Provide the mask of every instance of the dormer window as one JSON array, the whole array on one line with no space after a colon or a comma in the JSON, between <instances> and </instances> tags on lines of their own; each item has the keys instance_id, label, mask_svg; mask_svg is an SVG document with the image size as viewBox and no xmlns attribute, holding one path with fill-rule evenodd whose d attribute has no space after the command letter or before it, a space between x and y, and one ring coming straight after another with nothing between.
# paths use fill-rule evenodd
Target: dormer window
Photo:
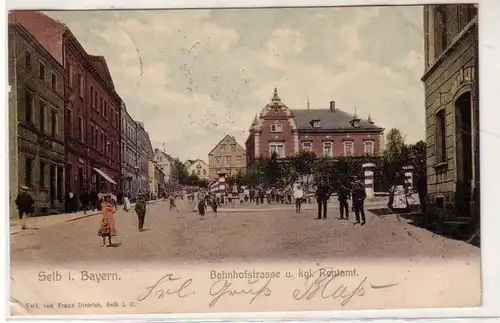
<instances>
[{"instance_id":1,"label":"dormer window","mask_svg":"<svg viewBox=\"0 0 500 323\"><path fill-rule=\"evenodd\" d=\"M274 133L281 133L282 131L282 125L280 124L272 124L271 127L271 132Z\"/></svg>"},{"instance_id":2,"label":"dormer window","mask_svg":"<svg viewBox=\"0 0 500 323\"><path fill-rule=\"evenodd\" d=\"M321 124L320 120L312 120L311 122L311 126L314 128L318 128L322 125Z\"/></svg>"}]
</instances>

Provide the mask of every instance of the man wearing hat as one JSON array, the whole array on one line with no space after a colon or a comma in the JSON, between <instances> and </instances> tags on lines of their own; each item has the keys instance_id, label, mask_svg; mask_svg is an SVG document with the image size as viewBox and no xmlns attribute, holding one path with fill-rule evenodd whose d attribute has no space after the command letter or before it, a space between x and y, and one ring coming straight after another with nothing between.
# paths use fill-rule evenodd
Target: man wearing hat
<instances>
[{"instance_id":1,"label":"man wearing hat","mask_svg":"<svg viewBox=\"0 0 500 323\"><path fill-rule=\"evenodd\" d=\"M15 202L19 212L19 221L23 230L27 229L26 228L26 220L25 215L29 214L34 212L34 201L30 194L28 192L28 187L24 185L20 187L21 190L16 198Z\"/></svg>"}]
</instances>

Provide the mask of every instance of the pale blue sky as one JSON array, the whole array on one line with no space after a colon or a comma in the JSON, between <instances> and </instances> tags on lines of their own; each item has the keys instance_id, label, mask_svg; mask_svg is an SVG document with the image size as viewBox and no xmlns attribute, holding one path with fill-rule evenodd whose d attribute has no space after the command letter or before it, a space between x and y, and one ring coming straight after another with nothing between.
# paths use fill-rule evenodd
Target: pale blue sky
<instances>
[{"instance_id":1,"label":"pale blue sky","mask_svg":"<svg viewBox=\"0 0 500 323\"><path fill-rule=\"evenodd\" d=\"M378 125L387 129L394 127L400 128L409 143L425 138L424 90L420 79L424 68L422 17L422 7L253 9L132 11L50 12L48 14L66 24L90 54L105 55L118 92L134 118L144 122L154 146L160 148L164 142L168 152L184 160L198 158L207 160L207 154L225 134L231 134L243 145L253 118L271 98L274 86L278 88L282 100L291 108L305 108L308 96L312 108L327 108L330 100L335 100L338 108L352 112L356 106L359 115L366 118L369 113Z\"/></svg>"}]
</instances>

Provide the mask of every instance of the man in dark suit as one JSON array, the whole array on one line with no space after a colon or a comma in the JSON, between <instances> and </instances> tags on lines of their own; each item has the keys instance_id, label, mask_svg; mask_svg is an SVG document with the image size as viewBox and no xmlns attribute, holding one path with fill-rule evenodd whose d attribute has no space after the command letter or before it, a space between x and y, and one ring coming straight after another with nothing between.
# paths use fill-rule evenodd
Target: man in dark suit
<instances>
[{"instance_id":1,"label":"man in dark suit","mask_svg":"<svg viewBox=\"0 0 500 323\"><path fill-rule=\"evenodd\" d=\"M325 182L324 180L321 180L317 188L316 193L316 198L318 206L318 212L317 219L326 219L327 217L327 202L330 196L330 190L328 186Z\"/></svg>"},{"instance_id":2,"label":"man in dark suit","mask_svg":"<svg viewBox=\"0 0 500 323\"><path fill-rule=\"evenodd\" d=\"M350 189L346 184L344 181L339 187L338 196L340 212L340 218L343 219L348 219L349 217L349 210L348 201L350 197L351 194Z\"/></svg>"},{"instance_id":3,"label":"man in dark suit","mask_svg":"<svg viewBox=\"0 0 500 323\"><path fill-rule=\"evenodd\" d=\"M352 194L353 203L353 207L355 214L356 219L356 223L360 223L360 219L363 226L366 222L364 207L364 202L366 198L366 193L364 185L359 181L355 182ZM360 218L361 215L361 220Z\"/></svg>"}]
</instances>

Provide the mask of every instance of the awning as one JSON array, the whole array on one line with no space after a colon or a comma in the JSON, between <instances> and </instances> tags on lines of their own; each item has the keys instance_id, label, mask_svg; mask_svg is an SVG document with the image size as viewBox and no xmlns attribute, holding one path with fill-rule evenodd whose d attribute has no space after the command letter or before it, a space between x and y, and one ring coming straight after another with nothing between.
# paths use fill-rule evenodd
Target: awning
<instances>
[{"instance_id":1,"label":"awning","mask_svg":"<svg viewBox=\"0 0 500 323\"><path fill-rule=\"evenodd\" d=\"M104 172L101 170L97 168L93 167L94 170L105 179L112 184L117 185L117 183L109 176Z\"/></svg>"}]
</instances>

